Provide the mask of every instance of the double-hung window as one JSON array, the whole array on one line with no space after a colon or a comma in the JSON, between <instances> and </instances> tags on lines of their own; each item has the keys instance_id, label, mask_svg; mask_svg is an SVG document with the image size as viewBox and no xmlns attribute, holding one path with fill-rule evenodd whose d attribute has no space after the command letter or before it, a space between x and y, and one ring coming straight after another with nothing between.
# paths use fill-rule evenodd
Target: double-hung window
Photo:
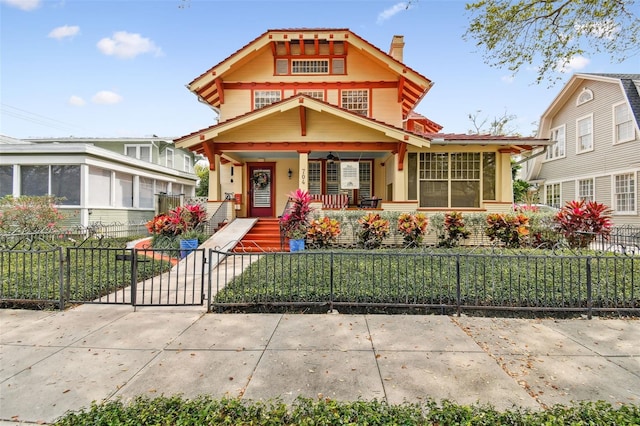
<instances>
[{"instance_id":1,"label":"double-hung window","mask_svg":"<svg viewBox=\"0 0 640 426\"><path fill-rule=\"evenodd\" d=\"M635 213L636 209L636 184L635 173L627 173L614 176L614 202L616 213Z\"/></svg>"},{"instance_id":2,"label":"double-hung window","mask_svg":"<svg viewBox=\"0 0 640 426\"><path fill-rule=\"evenodd\" d=\"M553 207L560 208L561 204L560 183L551 184L545 185L545 196L546 204Z\"/></svg>"},{"instance_id":3,"label":"double-hung window","mask_svg":"<svg viewBox=\"0 0 640 426\"><path fill-rule=\"evenodd\" d=\"M617 143L626 142L634 139L634 126L631 111L627 103L622 103L620 104L614 105L614 144Z\"/></svg>"},{"instance_id":4,"label":"double-hung window","mask_svg":"<svg viewBox=\"0 0 640 426\"><path fill-rule=\"evenodd\" d=\"M255 90L254 93L254 109L256 110L264 107L281 100L281 91L277 90Z\"/></svg>"},{"instance_id":5,"label":"double-hung window","mask_svg":"<svg viewBox=\"0 0 640 426\"><path fill-rule=\"evenodd\" d=\"M149 162L153 161L152 160L151 145L125 145L125 155L130 157Z\"/></svg>"},{"instance_id":6,"label":"double-hung window","mask_svg":"<svg viewBox=\"0 0 640 426\"><path fill-rule=\"evenodd\" d=\"M342 108L343 108L361 115L365 116L369 116L369 91L365 89L358 89L356 90L342 90L341 95L341 104Z\"/></svg>"},{"instance_id":7,"label":"double-hung window","mask_svg":"<svg viewBox=\"0 0 640 426\"><path fill-rule=\"evenodd\" d=\"M591 151L593 150L593 117L594 116L591 115L581 118L576 121L577 149L577 153L581 153Z\"/></svg>"},{"instance_id":8,"label":"double-hung window","mask_svg":"<svg viewBox=\"0 0 640 426\"><path fill-rule=\"evenodd\" d=\"M546 155L546 159L548 160L565 157L565 149L566 145L565 136L565 125L559 127L552 130L550 139L555 142L555 143L548 148Z\"/></svg>"},{"instance_id":9,"label":"double-hung window","mask_svg":"<svg viewBox=\"0 0 640 426\"><path fill-rule=\"evenodd\" d=\"M582 179L577 181L578 191L578 199L584 200L586 202L590 201L594 201L594 179Z\"/></svg>"}]
</instances>

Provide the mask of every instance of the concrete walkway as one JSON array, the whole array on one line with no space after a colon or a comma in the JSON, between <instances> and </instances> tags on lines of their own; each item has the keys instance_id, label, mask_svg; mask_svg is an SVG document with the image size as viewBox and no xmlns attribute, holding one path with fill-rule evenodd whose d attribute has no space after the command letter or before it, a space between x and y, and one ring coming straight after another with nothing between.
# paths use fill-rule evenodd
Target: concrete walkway
<instances>
[{"instance_id":1,"label":"concrete walkway","mask_svg":"<svg viewBox=\"0 0 640 426\"><path fill-rule=\"evenodd\" d=\"M300 395L314 398L320 396L341 400L384 400L393 404L423 401L427 398L448 399L462 404L487 403L504 410L514 405L536 409L583 400L604 400L611 403L640 404L640 321L619 319L528 320L437 316L382 315L206 314L204 308L137 308L118 306L85 305L63 312L0 310L0 421L52 422L67 411L88 407L91 402L122 398L126 400L140 394L151 396L180 394L190 398L200 394L239 397L249 400L279 398L288 403Z\"/></svg>"}]
</instances>

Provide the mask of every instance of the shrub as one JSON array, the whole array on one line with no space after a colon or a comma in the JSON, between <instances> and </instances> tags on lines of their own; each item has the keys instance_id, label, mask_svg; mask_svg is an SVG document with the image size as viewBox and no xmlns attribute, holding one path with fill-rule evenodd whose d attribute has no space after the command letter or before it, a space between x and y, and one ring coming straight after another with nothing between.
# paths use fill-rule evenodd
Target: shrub
<instances>
[{"instance_id":1,"label":"shrub","mask_svg":"<svg viewBox=\"0 0 640 426\"><path fill-rule=\"evenodd\" d=\"M586 248L596 237L601 235L608 239L612 227L611 216L611 211L606 205L592 201L575 200L566 203L561 209L555 217L556 227L559 231L566 239L570 247L575 248Z\"/></svg>"},{"instance_id":2,"label":"shrub","mask_svg":"<svg viewBox=\"0 0 640 426\"><path fill-rule=\"evenodd\" d=\"M311 196L308 192L298 189L289 194L289 201L290 205L285 213L280 219L281 228L285 234L290 239L302 239L306 236L309 226L309 222L308 217L312 210L310 207L311 200Z\"/></svg>"},{"instance_id":3,"label":"shrub","mask_svg":"<svg viewBox=\"0 0 640 426\"><path fill-rule=\"evenodd\" d=\"M389 221L386 219L382 219L378 213L370 213L357 220L361 228L357 231L358 246L367 249L372 249L379 248L382 244L383 240L389 233Z\"/></svg>"},{"instance_id":4,"label":"shrub","mask_svg":"<svg viewBox=\"0 0 640 426\"><path fill-rule=\"evenodd\" d=\"M508 247L514 248L523 246L529 234L529 218L521 213L515 215L498 213L487 214L486 222L487 226L485 233L492 242L496 240L500 241Z\"/></svg>"},{"instance_id":5,"label":"shrub","mask_svg":"<svg viewBox=\"0 0 640 426\"><path fill-rule=\"evenodd\" d=\"M397 224L397 229L403 237L405 245L410 246L416 246L421 244L427 231L428 221L426 214L420 213L415 214L403 213L398 217Z\"/></svg>"},{"instance_id":6,"label":"shrub","mask_svg":"<svg viewBox=\"0 0 640 426\"><path fill-rule=\"evenodd\" d=\"M15 198L10 195L0 199L0 230L6 232L17 231L27 233L47 232L59 229L60 223L65 217L58 210L56 206L62 200L51 196L23 196Z\"/></svg>"},{"instance_id":7,"label":"shrub","mask_svg":"<svg viewBox=\"0 0 640 426\"><path fill-rule=\"evenodd\" d=\"M465 229L465 224L463 218L462 213L453 211L445 214L444 223L444 232L438 236L439 240L438 247L457 247L463 239L468 239L471 233L471 232Z\"/></svg>"},{"instance_id":8,"label":"shrub","mask_svg":"<svg viewBox=\"0 0 640 426\"><path fill-rule=\"evenodd\" d=\"M326 216L320 219L315 219L311 221L307 235L313 243L322 248L327 247L334 242L341 233L340 224L337 219L330 218Z\"/></svg>"}]
</instances>

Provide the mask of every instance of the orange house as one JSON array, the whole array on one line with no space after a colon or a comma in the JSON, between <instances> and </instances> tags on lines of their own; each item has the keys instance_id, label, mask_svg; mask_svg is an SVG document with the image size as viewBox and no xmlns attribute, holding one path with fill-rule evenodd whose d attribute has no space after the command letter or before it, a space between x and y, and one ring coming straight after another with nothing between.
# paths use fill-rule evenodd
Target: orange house
<instances>
[{"instance_id":1,"label":"orange house","mask_svg":"<svg viewBox=\"0 0 640 426\"><path fill-rule=\"evenodd\" d=\"M218 123L177 139L175 145L205 155L210 163L209 202L213 209L225 199L236 198L235 214L239 217L274 217L283 213L290 192L298 188L309 191L318 201L318 208L335 209L363 207L399 211L508 211L512 204L511 155L549 144L545 139L440 133L442 126L413 111L434 84L429 79L403 63L404 37L394 36L387 54L349 29L322 29L283 29L267 31L189 83L187 88L218 113Z\"/></svg>"}]
</instances>

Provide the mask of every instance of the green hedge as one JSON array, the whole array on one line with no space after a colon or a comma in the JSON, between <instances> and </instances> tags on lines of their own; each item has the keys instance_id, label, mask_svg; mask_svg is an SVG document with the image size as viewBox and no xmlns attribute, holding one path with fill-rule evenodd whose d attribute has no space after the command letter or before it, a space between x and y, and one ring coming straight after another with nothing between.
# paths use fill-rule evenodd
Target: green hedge
<instances>
[{"instance_id":1,"label":"green hedge","mask_svg":"<svg viewBox=\"0 0 640 426\"><path fill-rule=\"evenodd\" d=\"M339 402L327 399L314 400L298 397L291 406L278 401L250 402L234 399L217 400L205 395L191 400L175 396L151 399L140 397L128 404L117 401L94 404L90 408L66 414L54 424L64 426L87 425L179 425L183 426L228 425L310 425L318 426L351 425L514 425L518 426L602 425L630 426L640 424L640 408L636 405L622 405L614 407L606 402L585 402L570 406L557 405L545 410L536 411L517 408L501 411L485 405L459 405L448 401L393 405L376 401Z\"/></svg>"}]
</instances>

